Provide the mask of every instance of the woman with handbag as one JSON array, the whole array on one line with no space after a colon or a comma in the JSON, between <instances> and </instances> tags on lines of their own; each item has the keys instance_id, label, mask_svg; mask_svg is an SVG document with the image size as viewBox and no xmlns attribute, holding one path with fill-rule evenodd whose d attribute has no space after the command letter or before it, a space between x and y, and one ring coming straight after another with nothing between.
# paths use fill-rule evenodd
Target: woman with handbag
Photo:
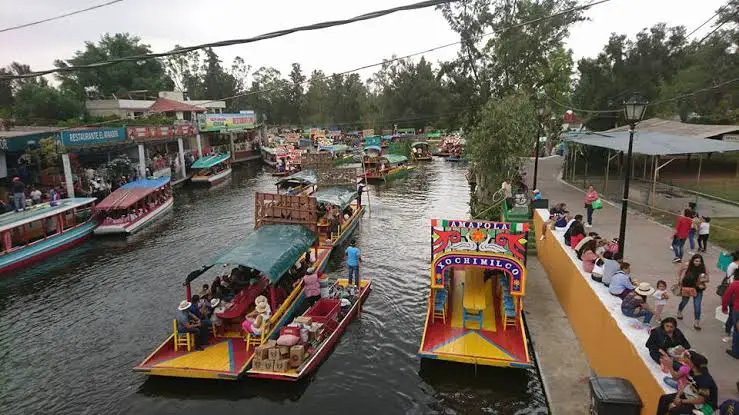
<instances>
[{"instance_id":1,"label":"woman with handbag","mask_svg":"<svg viewBox=\"0 0 739 415\"><path fill-rule=\"evenodd\" d=\"M592 184L590 184L584 198L584 205L587 211L587 221L585 227L592 228L592 217L594 209L598 208L598 206L602 207L602 202L599 201L599 196L597 192ZM594 208L594 204L597 200L598 202Z\"/></svg>"},{"instance_id":2,"label":"woman with handbag","mask_svg":"<svg viewBox=\"0 0 739 415\"><path fill-rule=\"evenodd\" d=\"M678 307L677 319L682 320L683 318L682 312L687 305L691 297L693 298L694 313L695 319L693 327L697 330L701 330L700 324L701 310L701 305L704 291L709 281L703 257L699 254L696 254L691 257L690 261L682 266L678 274L681 301Z\"/></svg>"}]
</instances>

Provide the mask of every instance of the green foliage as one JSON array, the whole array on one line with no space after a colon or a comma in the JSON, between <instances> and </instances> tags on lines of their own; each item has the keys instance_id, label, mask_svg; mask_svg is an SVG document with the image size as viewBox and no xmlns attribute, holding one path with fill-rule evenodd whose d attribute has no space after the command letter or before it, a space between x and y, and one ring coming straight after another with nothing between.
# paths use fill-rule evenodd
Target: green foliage
<instances>
[{"instance_id":1,"label":"green foliage","mask_svg":"<svg viewBox=\"0 0 739 415\"><path fill-rule=\"evenodd\" d=\"M147 90L153 93L160 91L172 90L174 85L171 79L167 75L161 62L153 59L143 61L127 62L98 68L94 70L86 70L58 73L57 77L61 83L61 89L75 95L80 100L87 98L110 98L112 94L120 95L130 91L136 91ZM85 65L117 58L152 53L149 45L143 44L138 37L125 33L119 33L114 35L104 34L98 43L86 42L84 50L78 50L72 58L65 60L55 60L55 66L62 68L69 66Z\"/></svg>"},{"instance_id":2,"label":"green foliage","mask_svg":"<svg viewBox=\"0 0 739 415\"><path fill-rule=\"evenodd\" d=\"M16 120L16 124L23 125L45 125L54 124L59 120L81 117L84 112L84 107L82 103L70 94L49 86L29 83L22 86L16 93L14 98L15 102L14 113Z\"/></svg>"},{"instance_id":3,"label":"green foliage","mask_svg":"<svg viewBox=\"0 0 739 415\"><path fill-rule=\"evenodd\" d=\"M522 158L531 154L539 129L536 114L536 105L525 93L514 93L497 100L491 100L482 110L479 116L479 120L473 127L468 137L465 152L473 165L479 190L483 194L478 194L480 203L490 203L492 194L499 186L502 181L511 179L514 172L522 165Z\"/></svg>"}]
</instances>

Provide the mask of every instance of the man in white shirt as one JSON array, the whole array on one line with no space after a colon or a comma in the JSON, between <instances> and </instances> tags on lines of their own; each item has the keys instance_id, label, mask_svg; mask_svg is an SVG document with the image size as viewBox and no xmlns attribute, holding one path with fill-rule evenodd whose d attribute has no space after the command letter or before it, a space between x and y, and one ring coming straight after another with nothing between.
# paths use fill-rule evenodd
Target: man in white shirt
<instances>
[{"instance_id":1,"label":"man in white shirt","mask_svg":"<svg viewBox=\"0 0 739 415\"><path fill-rule=\"evenodd\" d=\"M41 202L42 195L41 191L33 187L31 193L30 191L30 196L33 202L33 204L37 204Z\"/></svg>"}]
</instances>

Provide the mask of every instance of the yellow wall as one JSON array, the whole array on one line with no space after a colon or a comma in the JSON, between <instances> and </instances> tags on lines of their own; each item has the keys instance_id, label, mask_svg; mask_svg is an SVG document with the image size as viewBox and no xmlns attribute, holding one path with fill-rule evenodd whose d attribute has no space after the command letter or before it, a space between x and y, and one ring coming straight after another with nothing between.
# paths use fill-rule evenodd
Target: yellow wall
<instances>
[{"instance_id":1,"label":"yellow wall","mask_svg":"<svg viewBox=\"0 0 739 415\"><path fill-rule=\"evenodd\" d=\"M615 320L590 286L566 251L564 246L551 234L551 230L547 229L547 239L540 240L544 220L538 213L534 215L538 258L543 265L556 294L588 358L590 365L598 376L617 377L628 379L634 386L641 398L643 406L642 414L654 414L660 397L664 391L629 339L622 332Z\"/></svg>"}]
</instances>

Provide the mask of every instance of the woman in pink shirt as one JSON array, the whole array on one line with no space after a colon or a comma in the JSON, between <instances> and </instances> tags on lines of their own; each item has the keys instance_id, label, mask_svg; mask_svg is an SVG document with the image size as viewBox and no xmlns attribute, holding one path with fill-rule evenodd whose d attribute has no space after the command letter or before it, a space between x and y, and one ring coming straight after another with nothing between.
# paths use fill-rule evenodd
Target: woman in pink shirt
<instances>
[{"instance_id":1,"label":"woman in pink shirt","mask_svg":"<svg viewBox=\"0 0 739 415\"><path fill-rule=\"evenodd\" d=\"M314 268L307 268L306 275L302 279L304 284L304 288L305 300L308 307L312 306L321 296L319 277Z\"/></svg>"},{"instance_id":2,"label":"woman in pink shirt","mask_svg":"<svg viewBox=\"0 0 739 415\"><path fill-rule=\"evenodd\" d=\"M598 199L599 195L592 184L590 184L587 191L585 195L584 203L587 210L587 223L584 225L587 227L592 227L592 217L594 209L592 205L594 201Z\"/></svg>"},{"instance_id":3,"label":"woman in pink shirt","mask_svg":"<svg viewBox=\"0 0 739 415\"><path fill-rule=\"evenodd\" d=\"M583 264L583 268L586 273L592 273L595 266L595 262L600 258L595 252L597 244L596 240L590 240L581 247L581 257Z\"/></svg>"}]
</instances>

